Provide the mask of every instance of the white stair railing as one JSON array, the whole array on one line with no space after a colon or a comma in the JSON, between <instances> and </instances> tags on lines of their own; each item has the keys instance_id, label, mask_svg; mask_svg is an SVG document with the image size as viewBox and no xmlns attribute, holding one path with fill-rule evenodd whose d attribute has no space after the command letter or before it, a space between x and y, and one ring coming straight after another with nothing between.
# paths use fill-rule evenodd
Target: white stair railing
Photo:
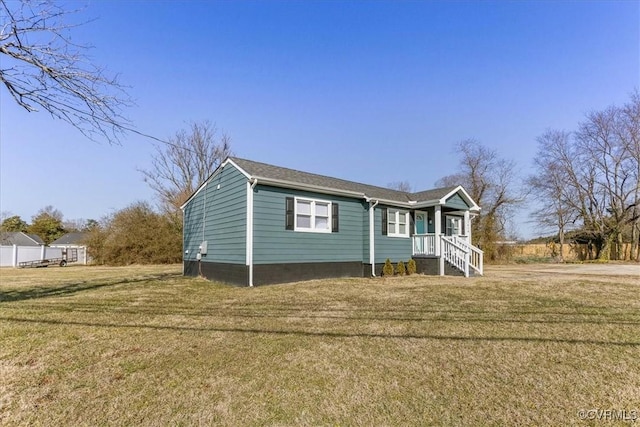
<instances>
[{"instance_id":1,"label":"white stair railing","mask_svg":"<svg viewBox=\"0 0 640 427\"><path fill-rule=\"evenodd\" d=\"M458 241L455 237L441 236L441 256L450 264L464 273L466 278L469 276L469 250L467 246Z\"/></svg>"},{"instance_id":2,"label":"white stair railing","mask_svg":"<svg viewBox=\"0 0 640 427\"><path fill-rule=\"evenodd\" d=\"M467 242L466 239L462 239L456 236L442 236L441 241L443 259L464 273L467 278L469 275L469 268L473 268L478 274L483 275L483 251Z\"/></svg>"},{"instance_id":3,"label":"white stair railing","mask_svg":"<svg viewBox=\"0 0 640 427\"><path fill-rule=\"evenodd\" d=\"M483 251L473 245L469 245L470 251L470 267L474 269L478 274L483 275Z\"/></svg>"}]
</instances>

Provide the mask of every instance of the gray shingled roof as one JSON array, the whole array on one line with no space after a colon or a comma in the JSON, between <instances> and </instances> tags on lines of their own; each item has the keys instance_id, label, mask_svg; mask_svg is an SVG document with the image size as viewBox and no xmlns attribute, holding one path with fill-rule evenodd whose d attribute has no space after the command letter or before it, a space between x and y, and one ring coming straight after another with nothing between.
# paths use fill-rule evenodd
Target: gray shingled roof
<instances>
[{"instance_id":1,"label":"gray shingled roof","mask_svg":"<svg viewBox=\"0 0 640 427\"><path fill-rule=\"evenodd\" d=\"M76 232L71 232L73 233L68 233L64 235L50 244L50 246L59 245L74 245L81 244L86 237L88 233Z\"/></svg>"},{"instance_id":2,"label":"gray shingled roof","mask_svg":"<svg viewBox=\"0 0 640 427\"><path fill-rule=\"evenodd\" d=\"M409 193L355 182L291 169L234 157L230 159L252 177L262 178L311 185L324 188L352 192L362 193L369 197L376 199L380 199L405 203L410 201L423 202L442 198L456 188L455 186L439 188L415 193Z\"/></svg>"},{"instance_id":3,"label":"gray shingled roof","mask_svg":"<svg viewBox=\"0 0 640 427\"><path fill-rule=\"evenodd\" d=\"M0 244L5 245L30 246L36 246L43 245L44 241L38 236L34 234L29 234L21 232L0 232Z\"/></svg>"}]
</instances>

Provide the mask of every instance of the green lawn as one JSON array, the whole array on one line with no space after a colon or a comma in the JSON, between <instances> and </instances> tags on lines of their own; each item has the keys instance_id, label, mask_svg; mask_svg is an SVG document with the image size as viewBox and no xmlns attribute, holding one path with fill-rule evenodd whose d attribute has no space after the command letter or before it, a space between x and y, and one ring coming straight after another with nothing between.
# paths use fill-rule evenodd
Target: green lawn
<instances>
[{"instance_id":1,"label":"green lawn","mask_svg":"<svg viewBox=\"0 0 640 427\"><path fill-rule=\"evenodd\" d=\"M531 271L529 266L487 268L486 277L472 278L414 276L409 278L328 280L253 288L234 288L180 275L180 266L123 267L75 267L22 270L0 269L0 425L9 425L299 425L602 425L605 420L581 420L578 411L595 409L627 411L627 416L640 415L640 282L637 277Z\"/></svg>"}]
</instances>

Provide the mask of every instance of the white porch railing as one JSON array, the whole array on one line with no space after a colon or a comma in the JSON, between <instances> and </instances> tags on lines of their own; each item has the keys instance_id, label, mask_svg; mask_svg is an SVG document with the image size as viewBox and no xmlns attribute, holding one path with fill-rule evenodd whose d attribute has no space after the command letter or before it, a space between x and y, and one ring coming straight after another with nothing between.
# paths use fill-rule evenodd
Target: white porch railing
<instances>
[{"instance_id":1,"label":"white porch railing","mask_svg":"<svg viewBox=\"0 0 640 427\"><path fill-rule=\"evenodd\" d=\"M465 273L468 278L470 268L474 270L481 275L483 274L483 251L469 243L468 236L437 236L434 234L421 234L413 236L413 256L440 256L456 268Z\"/></svg>"},{"instance_id":2,"label":"white porch railing","mask_svg":"<svg viewBox=\"0 0 640 427\"><path fill-rule=\"evenodd\" d=\"M434 256L437 254L436 249L437 248L436 235L434 234L417 234L413 236L413 255L426 256Z\"/></svg>"}]
</instances>

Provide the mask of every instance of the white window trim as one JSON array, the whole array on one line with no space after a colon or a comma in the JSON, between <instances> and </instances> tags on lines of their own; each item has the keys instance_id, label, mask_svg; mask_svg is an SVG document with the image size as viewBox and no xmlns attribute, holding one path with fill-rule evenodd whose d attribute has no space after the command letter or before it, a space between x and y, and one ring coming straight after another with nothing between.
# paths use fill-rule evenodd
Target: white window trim
<instances>
[{"instance_id":1,"label":"white window trim","mask_svg":"<svg viewBox=\"0 0 640 427\"><path fill-rule=\"evenodd\" d=\"M332 233L332 202L327 200L316 199L303 197L294 197L294 231L302 232L321 233ZM298 227L298 201L308 202L312 203L311 204L311 215L310 224L312 228ZM315 204L317 203L326 204L328 209L328 223L327 221L328 228L324 229L315 229L315 220L316 216L315 211Z\"/></svg>"},{"instance_id":2,"label":"white window trim","mask_svg":"<svg viewBox=\"0 0 640 427\"><path fill-rule=\"evenodd\" d=\"M406 211L393 208L395 209L388 209L387 224L387 236L391 237L410 238L410 229L409 231L410 223L410 218L409 211ZM405 233L399 233L399 220L401 215L405 215ZM390 225L395 224L394 228L396 231L392 233ZM394 217L392 222L392 213Z\"/></svg>"}]
</instances>

